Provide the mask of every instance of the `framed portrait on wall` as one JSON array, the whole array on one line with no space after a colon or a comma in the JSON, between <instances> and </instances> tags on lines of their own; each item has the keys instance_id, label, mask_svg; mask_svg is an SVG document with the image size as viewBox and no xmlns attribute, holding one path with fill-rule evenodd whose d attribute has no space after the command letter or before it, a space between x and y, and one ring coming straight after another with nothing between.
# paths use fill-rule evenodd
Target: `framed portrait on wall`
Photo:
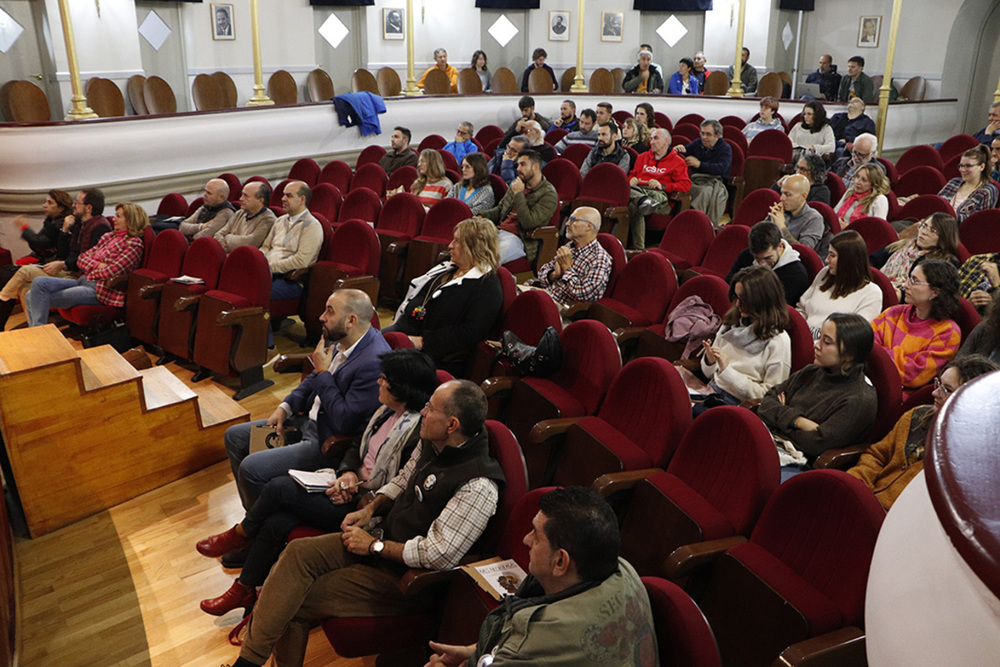
<instances>
[{"instance_id":1,"label":"framed portrait on wall","mask_svg":"<svg viewBox=\"0 0 1000 667\"><path fill-rule=\"evenodd\" d=\"M400 8L383 8L383 40L404 40L404 9Z\"/></svg>"},{"instance_id":2,"label":"framed portrait on wall","mask_svg":"<svg viewBox=\"0 0 1000 667\"><path fill-rule=\"evenodd\" d=\"M601 41L612 42L622 42L624 12L604 11L602 12L601 33Z\"/></svg>"},{"instance_id":3,"label":"framed portrait on wall","mask_svg":"<svg viewBox=\"0 0 1000 667\"><path fill-rule=\"evenodd\" d=\"M549 41L569 41L570 35L570 23L571 13L568 11L549 11Z\"/></svg>"},{"instance_id":4,"label":"framed portrait on wall","mask_svg":"<svg viewBox=\"0 0 1000 667\"><path fill-rule=\"evenodd\" d=\"M233 15L235 5L227 3L213 3L210 5L212 24L212 30L213 40L234 40L235 38Z\"/></svg>"},{"instance_id":5,"label":"framed portrait on wall","mask_svg":"<svg viewBox=\"0 0 1000 667\"><path fill-rule=\"evenodd\" d=\"M857 47L862 48L877 48L879 45L880 32L882 16L863 16L860 17Z\"/></svg>"}]
</instances>

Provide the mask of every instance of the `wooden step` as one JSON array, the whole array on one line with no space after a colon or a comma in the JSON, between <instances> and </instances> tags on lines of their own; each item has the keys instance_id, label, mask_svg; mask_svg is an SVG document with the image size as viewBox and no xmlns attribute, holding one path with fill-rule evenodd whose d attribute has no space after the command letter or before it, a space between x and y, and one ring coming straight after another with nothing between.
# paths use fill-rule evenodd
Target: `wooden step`
<instances>
[{"instance_id":1,"label":"wooden step","mask_svg":"<svg viewBox=\"0 0 1000 667\"><path fill-rule=\"evenodd\" d=\"M197 394L175 376L165 366L156 366L138 371L143 379L143 392L145 399L145 406L148 411L186 401L197 399Z\"/></svg>"},{"instance_id":2,"label":"wooden step","mask_svg":"<svg viewBox=\"0 0 1000 667\"><path fill-rule=\"evenodd\" d=\"M218 386L210 384L203 384L198 386L199 406L203 428L226 423L241 423L250 415L249 411L233 399L230 394Z\"/></svg>"},{"instance_id":3,"label":"wooden step","mask_svg":"<svg viewBox=\"0 0 1000 667\"><path fill-rule=\"evenodd\" d=\"M44 326L0 332L0 376L6 376L21 372L72 361L77 357L77 353L55 325L48 324Z\"/></svg>"},{"instance_id":4,"label":"wooden step","mask_svg":"<svg viewBox=\"0 0 1000 667\"><path fill-rule=\"evenodd\" d=\"M83 373L85 387L88 391L125 382L137 380L141 375L114 348L109 345L82 349L77 353L82 361L81 369Z\"/></svg>"}]
</instances>

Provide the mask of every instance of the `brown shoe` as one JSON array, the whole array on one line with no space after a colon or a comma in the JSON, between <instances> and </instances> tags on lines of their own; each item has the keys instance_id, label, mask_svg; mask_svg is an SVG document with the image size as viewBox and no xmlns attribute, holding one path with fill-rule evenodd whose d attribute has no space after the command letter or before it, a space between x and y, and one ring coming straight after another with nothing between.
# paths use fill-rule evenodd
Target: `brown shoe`
<instances>
[{"instance_id":1,"label":"brown shoe","mask_svg":"<svg viewBox=\"0 0 1000 667\"><path fill-rule=\"evenodd\" d=\"M211 536L200 541L195 545L198 552L207 557L216 558L220 557L230 552L240 550L249 544L249 538L239 535L235 526L224 532Z\"/></svg>"},{"instance_id":2,"label":"brown shoe","mask_svg":"<svg viewBox=\"0 0 1000 667\"><path fill-rule=\"evenodd\" d=\"M230 589L217 598L203 600L199 605L204 612L217 616L222 616L235 609L243 607L248 614L253 607L257 599L257 592L255 587L247 587L236 579Z\"/></svg>"}]
</instances>

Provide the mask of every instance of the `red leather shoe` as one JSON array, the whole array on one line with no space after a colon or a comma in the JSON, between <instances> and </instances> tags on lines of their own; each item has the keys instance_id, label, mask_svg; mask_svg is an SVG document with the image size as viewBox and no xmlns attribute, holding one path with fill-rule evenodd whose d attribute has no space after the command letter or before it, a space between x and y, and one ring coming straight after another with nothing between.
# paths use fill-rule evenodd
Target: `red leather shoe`
<instances>
[{"instance_id":1,"label":"red leather shoe","mask_svg":"<svg viewBox=\"0 0 1000 667\"><path fill-rule=\"evenodd\" d=\"M249 544L249 538L239 535L235 526L224 532L211 536L200 541L195 545L198 552L207 557L218 558L230 552L239 550L245 547Z\"/></svg>"},{"instance_id":2,"label":"red leather shoe","mask_svg":"<svg viewBox=\"0 0 1000 667\"><path fill-rule=\"evenodd\" d=\"M241 607L245 609L245 615L251 611L257 600L257 588L245 586L237 579L230 588L222 595L218 597L201 601L200 608L206 613L217 616L222 616L233 610Z\"/></svg>"}]
</instances>

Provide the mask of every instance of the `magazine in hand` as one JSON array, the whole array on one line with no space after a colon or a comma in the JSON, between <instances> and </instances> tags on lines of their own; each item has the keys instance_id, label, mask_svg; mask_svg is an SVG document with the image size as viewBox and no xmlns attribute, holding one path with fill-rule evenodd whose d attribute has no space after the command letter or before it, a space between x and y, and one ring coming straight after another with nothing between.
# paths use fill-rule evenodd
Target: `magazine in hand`
<instances>
[{"instance_id":1,"label":"magazine in hand","mask_svg":"<svg viewBox=\"0 0 1000 667\"><path fill-rule=\"evenodd\" d=\"M504 597L515 593L526 575L520 566L512 559L503 560L499 557L495 557L460 567L486 592L499 601Z\"/></svg>"},{"instance_id":2,"label":"magazine in hand","mask_svg":"<svg viewBox=\"0 0 1000 667\"><path fill-rule=\"evenodd\" d=\"M289 471L289 476L302 486L307 492L325 492L337 479L336 470L325 468L313 472L291 469Z\"/></svg>"}]
</instances>

